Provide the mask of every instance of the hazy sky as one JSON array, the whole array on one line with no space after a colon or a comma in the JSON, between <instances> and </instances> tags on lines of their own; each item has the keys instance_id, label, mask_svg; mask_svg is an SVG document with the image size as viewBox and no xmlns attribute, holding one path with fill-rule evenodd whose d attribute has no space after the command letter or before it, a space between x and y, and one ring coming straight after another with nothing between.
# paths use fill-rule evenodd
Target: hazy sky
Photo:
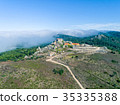
<instances>
[{"instance_id":1,"label":"hazy sky","mask_svg":"<svg viewBox=\"0 0 120 105\"><path fill-rule=\"evenodd\" d=\"M120 0L0 0L0 31L25 30L37 30L50 29L54 30L71 29L109 29L120 30Z\"/></svg>"}]
</instances>

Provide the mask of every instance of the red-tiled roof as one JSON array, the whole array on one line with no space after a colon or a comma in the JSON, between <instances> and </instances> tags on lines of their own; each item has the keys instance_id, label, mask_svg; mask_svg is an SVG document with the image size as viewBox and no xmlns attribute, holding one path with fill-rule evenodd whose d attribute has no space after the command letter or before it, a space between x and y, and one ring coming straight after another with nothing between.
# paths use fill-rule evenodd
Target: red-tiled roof
<instances>
[{"instance_id":1,"label":"red-tiled roof","mask_svg":"<svg viewBox=\"0 0 120 105\"><path fill-rule=\"evenodd\" d=\"M65 43L64 45L71 45L69 43Z\"/></svg>"},{"instance_id":2,"label":"red-tiled roof","mask_svg":"<svg viewBox=\"0 0 120 105\"><path fill-rule=\"evenodd\" d=\"M81 45L78 43L72 43L72 45Z\"/></svg>"}]
</instances>

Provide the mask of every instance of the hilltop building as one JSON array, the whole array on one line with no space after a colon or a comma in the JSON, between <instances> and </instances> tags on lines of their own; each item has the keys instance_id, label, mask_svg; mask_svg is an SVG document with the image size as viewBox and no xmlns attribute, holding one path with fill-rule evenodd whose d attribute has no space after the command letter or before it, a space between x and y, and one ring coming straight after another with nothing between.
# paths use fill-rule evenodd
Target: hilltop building
<instances>
[{"instance_id":1,"label":"hilltop building","mask_svg":"<svg viewBox=\"0 0 120 105\"><path fill-rule=\"evenodd\" d=\"M78 43L72 43L72 45L80 46L80 44Z\"/></svg>"},{"instance_id":2,"label":"hilltop building","mask_svg":"<svg viewBox=\"0 0 120 105\"><path fill-rule=\"evenodd\" d=\"M42 51L40 47L39 48L38 46L37 51L42 52Z\"/></svg>"},{"instance_id":3,"label":"hilltop building","mask_svg":"<svg viewBox=\"0 0 120 105\"><path fill-rule=\"evenodd\" d=\"M68 43L64 43L63 48L67 47L72 44Z\"/></svg>"},{"instance_id":4,"label":"hilltop building","mask_svg":"<svg viewBox=\"0 0 120 105\"><path fill-rule=\"evenodd\" d=\"M57 38L54 42L48 45L41 49L40 47L37 48L35 53L31 56L27 56L27 55L23 58L27 59L32 57L34 56L38 57L36 56L41 56L41 54L43 54L47 53L47 55L51 57L56 55L57 53L61 53L66 51L69 50L74 51L78 53L106 53L110 50L107 49L107 47L100 47L94 46L87 44L72 43L71 41L64 41L63 39L59 38ZM62 49L65 48L67 49Z\"/></svg>"},{"instance_id":5,"label":"hilltop building","mask_svg":"<svg viewBox=\"0 0 120 105\"><path fill-rule=\"evenodd\" d=\"M75 49L81 46L80 45L79 43L78 43L72 43L73 49Z\"/></svg>"},{"instance_id":6,"label":"hilltop building","mask_svg":"<svg viewBox=\"0 0 120 105\"><path fill-rule=\"evenodd\" d=\"M92 45L86 44L82 44L79 46L84 47L92 47Z\"/></svg>"},{"instance_id":7,"label":"hilltop building","mask_svg":"<svg viewBox=\"0 0 120 105\"><path fill-rule=\"evenodd\" d=\"M58 37L56 41L62 44L63 43L63 39L59 38Z\"/></svg>"},{"instance_id":8,"label":"hilltop building","mask_svg":"<svg viewBox=\"0 0 120 105\"><path fill-rule=\"evenodd\" d=\"M72 44L67 43L63 44L66 46L70 45Z\"/></svg>"}]
</instances>

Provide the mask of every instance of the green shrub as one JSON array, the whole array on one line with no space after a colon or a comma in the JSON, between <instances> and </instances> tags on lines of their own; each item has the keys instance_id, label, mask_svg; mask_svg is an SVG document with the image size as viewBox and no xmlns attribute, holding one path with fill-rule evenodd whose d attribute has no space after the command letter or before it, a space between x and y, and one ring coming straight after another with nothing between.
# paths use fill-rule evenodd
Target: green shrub
<instances>
[{"instance_id":1,"label":"green shrub","mask_svg":"<svg viewBox=\"0 0 120 105\"><path fill-rule=\"evenodd\" d=\"M78 57L76 54L75 58L77 59Z\"/></svg>"},{"instance_id":2,"label":"green shrub","mask_svg":"<svg viewBox=\"0 0 120 105\"><path fill-rule=\"evenodd\" d=\"M118 61L112 60L110 61L113 63L118 63Z\"/></svg>"},{"instance_id":3,"label":"green shrub","mask_svg":"<svg viewBox=\"0 0 120 105\"><path fill-rule=\"evenodd\" d=\"M62 75L64 72L65 71L61 69L59 70L53 69L54 74L55 74L59 73L57 74Z\"/></svg>"},{"instance_id":4,"label":"green shrub","mask_svg":"<svg viewBox=\"0 0 120 105\"><path fill-rule=\"evenodd\" d=\"M61 69L60 71L59 69L59 73L61 76L64 72L65 71Z\"/></svg>"},{"instance_id":5,"label":"green shrub","mask_svg":"<svg viewBox=\"0 0 120 105\"><path fill-rule=\"evenodd\" d=\"M113 54L115 54L115 52L113 51L110 52Z\"/></svg>"},{"instance_id":6,"label":"green shrub","mask_svg":"<svg viewBox=\"0 0 120 105\"><path fill-rule=\"evenodd\" d=\"M73 46L72 45L68 45L68 48L73 48Z\"/></svg>"},{"instance_id":7,"label":"green shrub","mask_svg":"<svg viewBox=\"0 0 120 105\"><path fill-rule=\"evenodd\" d=\"M115 81L119 82L117 83L120 83L120 79L119 79Z\"/></svg>"},{"instance_id":8,"label":"green shrub","mask_svg":"<svg viewBox=\"0 0 120 105\"><path fill-rule=\"evenodd\" d=\"M53 69L54 74L57 74L57 70L55 69Z\"/></svg>"}]
</instances>

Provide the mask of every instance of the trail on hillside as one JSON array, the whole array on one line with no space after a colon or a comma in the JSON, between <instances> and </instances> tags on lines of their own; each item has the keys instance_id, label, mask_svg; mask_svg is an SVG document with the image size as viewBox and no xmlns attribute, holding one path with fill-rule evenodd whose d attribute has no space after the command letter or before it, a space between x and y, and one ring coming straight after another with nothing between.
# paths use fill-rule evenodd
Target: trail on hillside
<instances>
[{"instance_id":1,"label":"trail on hillside","mask_svg":"<svg viewBox=\"0 0 120 105\"><path fill-rule=\"evenodd\" d=\"M46 61L50 62L61 65L67 68L70 73L71 74L73 78L77 83L81 89L85 89L82 85L77 79L73 73L72 72L70 68L68 68L70 67L66 65L53 60L53 58L57 57L55 56L53 57L52 57L46 60Z\"/></svg>"}]
</instances>

